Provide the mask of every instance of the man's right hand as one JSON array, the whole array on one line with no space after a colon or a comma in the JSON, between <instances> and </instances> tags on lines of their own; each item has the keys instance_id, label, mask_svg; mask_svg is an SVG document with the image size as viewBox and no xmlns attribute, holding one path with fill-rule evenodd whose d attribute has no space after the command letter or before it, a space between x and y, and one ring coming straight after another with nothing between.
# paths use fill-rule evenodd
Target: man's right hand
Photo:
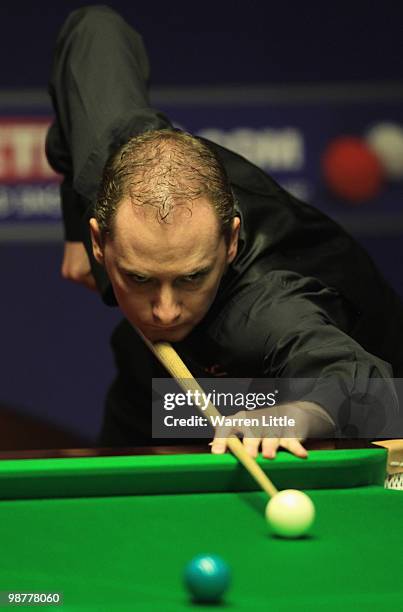
<instances>
[{"instance_id":1,"label":"man's right hand","mask_svg":"<svg viewBox=\"0 0 403 612\"><path fill-rule=\"evenodd\" d=\"M81 242L65 242L63 259L61 273L63 278L83 285L92 290L96 291L96 285L95 280L91 272L90 262L84 246Z\"/></svg>"}]
</instances>

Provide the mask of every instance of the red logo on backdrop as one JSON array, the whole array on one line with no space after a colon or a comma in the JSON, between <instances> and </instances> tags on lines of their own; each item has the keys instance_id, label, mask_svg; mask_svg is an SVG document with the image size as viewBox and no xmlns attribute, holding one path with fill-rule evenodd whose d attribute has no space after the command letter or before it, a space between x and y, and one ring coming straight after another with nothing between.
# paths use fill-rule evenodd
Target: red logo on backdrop
<instances>
[{"instance_id":1,"label":"red logo on backdrop","mask_svg":"<svg viewBox=\"0 0 403 612\"><path fill-rule=\"evenodd\" d=\"M47 161L45 153L45 144L46 134L51 121L46 118L19 118L0 118L0 183L30 183L59 180L58 175L52 170Z\"/></svg>"}]
</instances>

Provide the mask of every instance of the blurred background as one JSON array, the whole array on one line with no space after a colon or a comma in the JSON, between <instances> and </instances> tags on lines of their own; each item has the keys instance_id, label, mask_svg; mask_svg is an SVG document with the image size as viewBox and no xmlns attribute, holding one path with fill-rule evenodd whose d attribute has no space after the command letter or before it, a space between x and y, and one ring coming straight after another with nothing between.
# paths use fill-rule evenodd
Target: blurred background
<instances>
[{"instance_id":1,"label":"blurred background","mask_svg":"<svg viewBox=\"0 0 403 612\"><path fill-rule=\"evenodd\" d=\"M263 2L137 2L120 0L109 2L142 34L151 59L151 98L154 106L166 112L178 126L218 142L242 154L274 176L285 188L334 217L364 245L390 283L403 298L403 69L402 36L403 4L393 2L369 3ZM100 425L105 391L113 376L114 368L108 339L120 313L103 305L96 295L59 278L63 241L59 204L59 179L48 167L42 146L52 113L46 89L56 35L68 13L84 3L43 1L33 3L4 0L0 8L0 343L0 450L92 445Z\"/></svg>"}]
</instances>

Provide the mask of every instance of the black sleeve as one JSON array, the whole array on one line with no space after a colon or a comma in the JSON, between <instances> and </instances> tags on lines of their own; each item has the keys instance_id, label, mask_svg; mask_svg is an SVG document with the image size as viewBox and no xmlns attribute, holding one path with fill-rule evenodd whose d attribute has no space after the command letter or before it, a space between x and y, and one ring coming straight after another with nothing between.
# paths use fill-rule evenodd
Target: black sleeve
<instances>
[{"instance_id":1,"label":"black sleeve","mask_svg":"<svg viewBox=\"0 0 403 612\"><path fill-rule=\"evenodd\" d=\"M91 215L83 203L92 206L96 198L105 164L111 154L132 136L146 131L172 127L168 119L150 106L147 89L149 70L148 60L141 37L113 10L104 6L90 6L75 11L69 16L61 30L57 40L49 89L55 113L55 121L48 133L46 150L49 162L53 168L66 176L61 193L65 235L68 240L83 240L91 259L88 219ZM94 273L100 291L107 285L106 273L98 268Z\"/></svg>"},{"instance_id":2,"label":"black sleeve","mask_svg":"<svg viewBox=\"0 0 403 612\"><path fill-rule=\"evenodd\" d=\"M214 347L216 363L220 363L230 377L251 378L255 388L267 388L268 378L270 387L279 384L278 402L307 401L319 404L337 426L337 436L377 438L374 433L384 431L385 420L390 426L398 415L399 408L390 364L366 350L351 337L351 327L354 323L350 306L335 288L326 285L318 279L282 269L256 274L245 272L239 283L239 291L232 288L225 303L206 325L203 334ZM380 324L378 319L373 324Z\"/></svg>"},{"instance_id":3,"label":"black sleeve","mask_svg":"<svg viewBox=\"0 0 403 612\"><path fill-rule=\"evenodd\" d=\"M264 373L268 376L290 380L298 395L295 399L314 402L322 406L336 424L338 434L350 437L376 437L386 426L390 427L399 410L390 364L369 353L344 331L347 324L343 311L343 300L335 290L324 286L314 278L306 278L290 273L277 276L276 289L268 307L266 317L269 333L266 337L264 355Z\"/></svg>"},{"instance_id":4,"label":"black sleeve","mask_svg":"<svg viewBox=\"0 0 403 612\"><path fill-rule=\"evenodd\" d=\"M58 126L71 158L74 190L91 201L96 197L104 166L110 154L131 136L148 130L170 127L168 119L150 107L147 90L147 82L149 71L148 59L140 35L125 22L122 17L106 6L94 6L77 10L70 15L58 36L54 58L50 87L51 96L55 109ZM58 163L52 159L54 151L48 151L53 166Z\"/></svg>"},{"instance_id":5,"label":"black sleeve","mask_svg":"<svg viewBox=\"0 0 403 612\"><path fill-rule=\"evenodd\" d=\"M88 204L73 188L71 180L65 177L60 186L60 191L62 210L62 214L64 230L64 236L66 241L77 242L81 242L83 239L83 234L82 219Z\"/></svg>"}]
</instances>

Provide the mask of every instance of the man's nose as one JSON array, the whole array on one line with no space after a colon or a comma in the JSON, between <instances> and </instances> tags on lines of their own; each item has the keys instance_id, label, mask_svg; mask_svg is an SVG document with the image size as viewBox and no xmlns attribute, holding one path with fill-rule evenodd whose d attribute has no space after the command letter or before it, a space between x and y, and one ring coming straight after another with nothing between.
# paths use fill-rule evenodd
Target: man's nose
<instances>
[{"instance_id":1,"label":"man's nose","mask_svg":"<svg viewBox=\"0 0 403 612\"><path fill-rule=\"evenodd\" d=\"M152 307L153 317L157 324L166 326L173 325L179 321L181 314L181 307L180 303L175 295L175 293L170 287L162 287L153 302Z\"/></svg>"}]
</instances>

